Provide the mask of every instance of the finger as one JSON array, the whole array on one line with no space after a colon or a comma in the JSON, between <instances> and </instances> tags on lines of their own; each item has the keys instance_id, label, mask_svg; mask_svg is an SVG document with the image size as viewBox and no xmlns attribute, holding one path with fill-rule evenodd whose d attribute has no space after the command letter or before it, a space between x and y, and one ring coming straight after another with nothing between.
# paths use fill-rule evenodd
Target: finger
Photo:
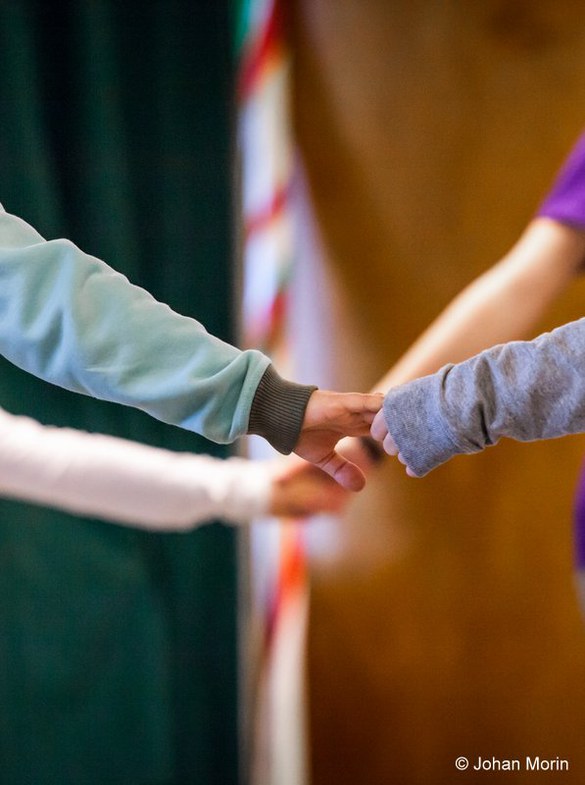
<instances>
[{"instance_id":1,"label":"finger","mask_svg":"<svg viewBox=\"0 0 585 785\"><path fill-rule=\"evenodd\" d=\"M346 412L355 414L364 415L368 413L375 414L379 411L383 403L383 393L370 393L366 394L358 393L341 393L336 395L338 403L344 408Z\"/></svg>"},{"instance_id":2,"label":"finger","mask_svg":"<svg viewBox=\"0 0 585 785\"><path fill-rule=\"evenodd\" d=\"M360 417L361 421L367 424L368 428L368 430L377 415L377 411L376 413L368 411L368 412L363 413Z\"/></svg>"},{"instance_id":3,"label":"finger","mask_svg":"<svg viewBox=\"0 0 585 785\"><path fill-rule=\"evenodd\" d=\"M303 423L303 430L321 429L327 428L345 435L362 435L369 430L371 420L381 407L384 397L380 394L340 393L316 390L310 397Z\"/></svg>"},{"instance_id":4,"label":"finger","mask_svg":"<svg viewBox=\"0 0 585 785\"><path fill-rule=\"evenodd\" d=\"M373 438L379 441L383 442L383 441L388 433L388 429L385 422L383 410L380 410L375 416L371 427L370 432Z\"/></svg>"},{"instance_id":5,"label":"finger","mask_svg":"<svg viewBox=\"0 0 585 785\"><path fill-rule=\"evenodd\" d=\"M398 453L398 448L391 435L388 433L383 441L383 446L386 453L395 457Z\"/></svg>"},{"instance_id":6,"label":"finger","mask_svg":"<svg viewBox=\"0 0 585 785\"><path fill-rule=\"evenodd\" d=\"M379 444L367 434L362 438L347 437L338 442L336 447L337 451L345 458L356 465L366 474L378 464L382 458L382 454L379 448Z\"/></svg>"},{"instance_id":7,"label":"finger","mask_svg":"<svg viewBox=\"0 0 585 785\"><path fill-rule=\"evenodd\" d=\"M381 410L383 403L384 399L384 395L381 393L371 393L364 396L365 400L364 405L362 411L370 412L374 414Z\"/></svg>"},{"instance_id":8,"label":"finger","mask_svg":"<svg viewBox=\"0 0 585 785\"><path fill-rule=\"evenodd\" d=\"M365 476L359 467L355 464L349 461L334 450L328 456L316 464L320 468L337 482L342 487L349 491L356 492L362 490L366 482Z\"/></svg>"},{"instance_id":9,"label":"finger","mask_svg":"<svg viewBox=\"0 0 585 785\"><path fill-rule=\"evenodd\" d=\"M407 466L406 469L406 474L411 477L414 478L420 478L420 475L416 474L411 468Z\"/></svg>"}]
</instances>

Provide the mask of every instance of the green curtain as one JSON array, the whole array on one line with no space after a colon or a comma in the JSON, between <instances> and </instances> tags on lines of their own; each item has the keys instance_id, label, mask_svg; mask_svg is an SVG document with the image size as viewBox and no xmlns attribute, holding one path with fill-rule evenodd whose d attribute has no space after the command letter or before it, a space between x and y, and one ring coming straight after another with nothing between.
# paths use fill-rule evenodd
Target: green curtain
<instances>
[{"instance_id":1,"label":"green curtain","mask_svg":"<svg viewBox=\"0 0 585 785\"><path fill-rule=\"evenodd\" d=\"M231 341L232 216L231 196L232 26L227 2L198 0L0 0L0 202L48 237L65 236L101 258L178 311L199 318L211 332ZM26 505L0 501L0 782L4 785L158 785L232 783L237 781L236 563L234 534L216 523L187 535L151 535ZM12 412L29 414L44 422L111 433L174 449L223 454L203 439L155 421L140 412L70 394L39 381L0 360L0 405Z\"/></svg>"}]
</instances>

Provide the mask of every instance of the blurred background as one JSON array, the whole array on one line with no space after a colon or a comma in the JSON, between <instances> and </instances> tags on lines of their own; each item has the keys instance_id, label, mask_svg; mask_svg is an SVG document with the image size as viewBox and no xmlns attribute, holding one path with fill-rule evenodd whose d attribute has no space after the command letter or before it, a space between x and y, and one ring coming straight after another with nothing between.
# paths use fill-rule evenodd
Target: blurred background
<instances>
[{"instance_id":1,"label":"blurred background","mask_svg":"<svg viewBox=\"0 0 585 785\"><path fill-rule=\"evenodd\" d=\"M455 757L522 758L527 755L568 758L568 773L513 773L515 781L581 782L583 775L585 637L573 581L572 504L584 445L581 437L532 445L508 443L473 459L458 458L421 481L408 480L399 465L388 463L371 481L340 525L315 527L308 532L311 596L308 655L312 783L319 785L362 782L420 784L507 780L511 772L456 772ZM342 296L341 316L323 351L333 356L331 385L368 389L396 361L414 339L460 289L510 249L535 210L583 126L583 28L577 3L510 0L464 3L297 0L293 11L294 111L296 134L320 239L320 263ZM536 332L583 315L583 285L578 282L549 313Z\"/></svg>"},{"instance_id":2,"label":"blurred background","mask_svg":"<svg viewBox=\"0 0 585 785\"><path fill-rule=\"evenodd\" d=\"M221 0L125 0L0 1L1 203L49 237L66 236L225 339L263 346L287 374L334 389L369 389L457 292L510 248L534 212L583 125L585 40L581 5L574 0L485 0L475 3L422 0ZM217 524L180 537L134 532L10 502L0 504L0 782L9 785L169 785L246 783L284 785L445 785L462 781L582 783L585 769L585 633L574 585L572 506L585 443L581 436L533 445L506 443L476 458L458 458L417 483L389 460L376 470L342 519L320 519L299 530L273 522L245 537ZM0 377L1 405L44 421L109 432L164 446L224 455L225 451L140 414L55 390L3 362ZM569 772L456 772L453 761L460 757L561 758L570 761ZM584 285L578 282L552 307L537 332L583 315Z\"/></svg>"},{"instance_id":3,"label":"blurred background","mask_svg":"<svg viewBox=\"0 0 585 785\"><path fill-rule=\"evenodd\" d=\"M178 311L199 318L211 332L234 340L231 293L233 270L232 145L233 29L227 3L151 2L9 0L0 4L1 203L49 238L64 236L102 259ZM232 531L218 524L181 537L153 535L4 501L0 505L0 781L8 785L114 785L237 781L236 543ZM0 377L2 405L11 412L31 414L44 422L106 432L178 450L226 453L192 434L162 425L139 412L91 400L50 387L3 362Z\"/></svg>"}]
</instances>

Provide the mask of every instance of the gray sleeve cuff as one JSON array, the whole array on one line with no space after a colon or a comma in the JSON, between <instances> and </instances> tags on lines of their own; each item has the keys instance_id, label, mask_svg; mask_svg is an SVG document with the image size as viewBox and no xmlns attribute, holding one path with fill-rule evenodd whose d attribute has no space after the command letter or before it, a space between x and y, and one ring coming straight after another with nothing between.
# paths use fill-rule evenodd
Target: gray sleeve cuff
<instances>
[{"instance_id":1,"label":"gray sleeve cuff","mask_svg":"<svg viewBox=\"0 0 585 785\"><path fill-rule=\"evenodd\" d=\"M384 401L384 412L386 425L406 462L417 475L421 476L456 454L478 452L496 443L503 437L524 441L552 438L585 431L585 378L582 370L585 365L585 318L558 328L531 341L518 341L497 345L459 364L446 366L435 374L414 381L390 391Z\"/></svg>"},{"instance_id":2,"label":"gray sleeve cuff","mask_svg":"<svg viewBox=\"0 0 585 785\"><path fill-rule=\"evenodd\" d=\"M421 477L457 454L469 451L456 444L442 415L441 405L444 382L451 366L447 366L438 373L418 379L390 390L384 398L384 418L389 431L407 464L417 476Z\"/></svg>"},{"instance_id":3,"label":"gray sleeve cuff","mask_svg":"<svg viewBox=\"0 0 585 785\"><path fill-rule=\"evenodd\" d=\"M271 364L266 370L260 381L252 403L248 428L248 434L258 435L264 438L278 451L284 454L292 452L297 443L309 398L318 387L298 384L282 379Z\"/></svg>"}]
</instances>

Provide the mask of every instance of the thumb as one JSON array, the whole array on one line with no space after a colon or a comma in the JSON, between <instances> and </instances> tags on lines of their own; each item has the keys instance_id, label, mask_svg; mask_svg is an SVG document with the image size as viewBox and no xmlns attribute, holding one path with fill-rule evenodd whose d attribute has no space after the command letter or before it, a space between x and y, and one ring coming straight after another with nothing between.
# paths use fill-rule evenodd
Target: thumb
<instances>
[{"instance_id":1,"label":"thumb","mask_svg":"<svg viewBox=\"0 0 585 785\"><path fill-rule=\"evenodd\" d=\"M363 489L366 483L366 479L364 474L360 468L354 463L348 460L336 451L334 449L330 454L316 464L319 468L333 478L340 486L349 491L357 492Z\"/></svg>"}]
</instances>

